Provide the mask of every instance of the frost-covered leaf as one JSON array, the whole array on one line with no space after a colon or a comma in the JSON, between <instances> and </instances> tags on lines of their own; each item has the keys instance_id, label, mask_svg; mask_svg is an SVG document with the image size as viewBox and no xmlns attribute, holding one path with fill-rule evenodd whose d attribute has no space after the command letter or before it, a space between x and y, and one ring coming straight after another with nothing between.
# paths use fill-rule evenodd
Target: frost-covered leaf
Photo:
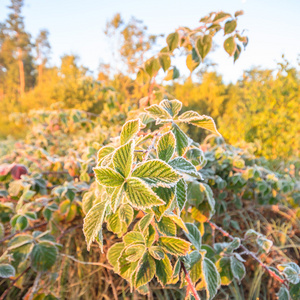
<instances>
[{"instance_id":1,"label":"frost-covered leaf","mask_svg":"<svg viewBox=\"0 0 300 300\"><path fill-rule=\"evenodd\" d=\"M182 103L178 100L168 100L166 99L160 102L160 106L164 108L172 117L175 117L180 111L182 107Z\"/></svg>"},{"instance_id":2,"label":"frost-covered leaf","mask_svg":"<svg viewBox=\"0 0 300 300\"><path fill-rule=\"evenodd\" d=\"M100 148L99 152L98 150L97 159L98 165L101 164L101 163L105 157L111 154L112 154L115 149L114 147L110 146L105 146L101 148Z\"/></svg>"},{"instance_id":3,"label":"frost-covered leaf","mask_svg":"<svg viewBox=\"0 0 300 300\"><path fill-rule=\"evenodd\" d=\"M136 231L132 231L128 233L123 237L123 240L126 246L128 246L132 244L145 244L145 240L143 234L140 232Z\"/></svg>"},{"instance_id":4,"label":"frost-covered leaf","mask_svg":"<svg viewBox=\"0 0 300 300\"><path fill-rule=\"evenodd\" d=\"M159 185L162 186L174 185L180 179L180 175L172 168L166 163L160 160L150 160L137 165L132 174L133 177L137 177L142 179L148 184L155 186Z\"/></svg>"},{"instance_id":5,"label":"frost-covered leaf","mask_svg":"<svg viewBox=\"0 0 300 300\"><path fill-rule=\"evenodd\" d=\"M98 203L91 208L88 213L84 219L83 230L85 237L87 245L87 250L89 251L92 243L95 239L99 231L102 227L102 225L107 205L107 201L103 201L103 202Z\"/></svg>"},{"instance_id":6,"label":"frost-covered leaf","mask_svg":"<svg viewBox=\"0 0 300 300\"><path fill-rule=\"evenodd\" d=\"M134 262L138 260L142 257L146 250L146 249L145 245L141 244L135 244L128 246L125 251L126 255L127 255L126 260L132 262Z\"/></svg>"},{"instance_id":7,"label":"frost-covered leaf","mask_svg":"<svg viewBox=\"0 0 300 300\"><path fill-rule=\"evenodd\" d=\"M292 262L287 264L281 265L278 266L279 270L282 270L283 268L283 273L288 281L292 283L293 284L298 284L300 281L300 267L294 263Z\"/></svg>"},{"instance_id":8,"label":"frost-covered leaf","mask_svg":"<svg viewBox=\"0 0 300 300\"><path fill-rule=\"evenodd\" d=\"M257 242L258 246L266 253L269 253L270 250L273 245L273 242L262 235L260 235L259 237L258 235Z\"/></svg>"},{"instance_id":9,"label":"frost-covered leaf","mask_svg":"<svg viewBox=\"0 0 300 300\"><path fill-rule=\"evenodd\" d=\"M136 120L130 120L128 121L123 125L120 137L120 141L121 145L123 145L127 143L130 139L134 138L139 131L140 129L140 120L138 119L134 119Z\"/></svg>"},{"instance_id":10,"label":"frost-covered leaf","mask_svg":"<svg viewBox=\"0 0 300 300\"><path fill-rule=\"evenodd\" d=\"M119 173L108 167L95 167L94 170L96 179L99 184L109 187L116 187L122 185L122 184L124 181L124 177Z\"/></svg>"},{"instance_id":11,"label":"frost-covered leaf","mask_svg":"<svg viewBox=\"0 0 300 300\"><path fill-rule=\"evenodd\" d=\"M163 259L159 260L155 260L156 268L156 276L161 284L164 286L165 285L171 280L172 276L172 266L170 261L167 255L165 255Z\"/></svg>"},{"instance_id":12,"label":"frost-covered leaf","mask_svg":"<svg viewBox=\"0 0 300 300\"><path fill-rule=\"evenodd\" d=\"M289 291L283 286L282 286L279 291L277 295L278 296L278 300L290 300L290 298Z\"/></svg>"},{"instance_id":13,"label":"frost-covered leaf","mask_svg":"<svg viewBox=\"0 0 300 300\"><path fill-rule=\"evenodd\" d=\"M209 206L211 211L211 214L212 216L215 212L215 201L213 195L213 193L210 187L206 184L201 183L200 185L203 190L204 188L204 191L206 195L206 197L208 201Z\"/></svg>"},{"instance_id":14,"label":"frost-covered leaf","mask_svg":"<svg viewBox=\"0 0 300 300\"><path fill-rule=\"evenodd\" d=\"M107 218L107 229L110 231L115 232L113 233L117 234L121 233L122 229L122 223L119 214L119 209L114 213L110 214Z\"/></svg>"},{"instance_id":15,"label":"frost-covered leaf","mask_svg":"<svg viewBox=\"0 0 300 300\"><path fill-rule=\"evenodd\" d=\"M147 251L139 263L138 270L136 275L136 279L135 284L136 282L136 287L139 287L149 282L154 276L156 270L156 266L155 261Z\"/></svg>"},{"instance_id":16,"label":"frost-covered leaf","mask_svg":"<svg viewBox=\"0 0 300 300\"><path fill-rule=\"evenodd\" d=\"M189 251L191 244L188 242L182 239L175 237L160 237L159 240L160 245L169 253L175 255L184 255Z\"/></svg>"},{"instance_id":17,"label":"frost-covered leaf","mask_svg":"<svg viewBox=\"0 0 300 300\"><path fill-rule=\"evenodd\" d=\"M188 232L188 230L184 222L181 218L181 217L172 213L169 213L168 216L171 220L186 232Z\"/></svg>"},{"instance_id":18,"label":"frost-covered leaf","mask_svg":"<svg viewBox=\"0 0 300 300\"><path fill-rule=\"evenodd\" d=\"M39 243L34 245L30 255L31 263L32 268L36 271L39 272L44 272L50 269L55 263L57 258L58 252L57 248L51 243L47 242L41 242Z\"/></svg>"},{"instance_id":19,"label":"frost-covered leaf","mask_svg":"<svg viewBox=\"0 0 300 300\"><path fill-rule=\"evenodd\" d=\"M204 154L202 150L198 148L192 148L188 150L185 155L187 159L189 159L193 165L197 166L202 164L204 160Z\"/></svg>"},{"instance_id":20,"label":"frost-covered leaf","mask_svg":"<svg viewBox=\"0 0 300 300\"><path fill-rule=\"evenodd\" d=\"M143 218L138 222L138 226L141 232L144 232L148 227L152 220L153 220L154 214L150 213L143 216Z\"/></svg>"},{"instance_id":21,"label":"frost-covered leaf","mask_svg":"<svg viewBox=\"0 0 300 300\"><path fill-rule=\"evenodd\" d=\"M172 119L172 117L165 109L160 106L156 104L154 104L147 108L145 108L145 109L151 117L155 118L155 119L170 120Z\"/></svg>"},{"instance_id":22,"label":"frost-covered leaf","mask_svg":"<svg viewBox=\"0 0 300 300\"><path fill-rule=\"evenodd\" d=\"M203 115L202 116L197 113L197 112L192 111L188 111L179 116L179 121L186 123L192 124L198 127L200 127L208 130L220 136L220 134L217 129L214 121L211 117Z\"/></svg>"},{"instance_id":23,"label":"frost-covered leaf","mask_svg":"<svg viewBox=\"0 0 300 300\"><path fill-rule=\"evenodd\" d=\"M174 187L168 188L159 187L157 188L152 188L159 197L161 199L165 202L165 203L166 204L155 207L152 208L152 209L158 222L161 218L165 212L169 209L172 204L175 197L175 189Z\"/></svg>"},{"instance_id":24,"label":"frost-covered leaf","mask_svg":"<svg viewBox=\"0 0 300 300\"><path fill-rule=\"evenodd\" d=\"M113 212L117 212L116 211L119 206L120 205L123 194L124 188L124 182L122 185L115 188L111 195L110 202L111 200L111 207Z\"/></svg>"},{"instance_id":25,"label":"frost-covered leaf","mask_svg":"<svg viewBox=\"0 0 300 300\"><path fill-rule=\"evenodd\" d=\"M179 210L179 214L182 211L185 205L187 198L187 185L184 179L180 179L177 183L175 189L176 187L176 199Z\"/></svg>"},{"instance_id":26,"label":"frost-covered leaf","mask_svg":"<svg viewBox=\"0 0 300 300\"><path fill-rule=\"evenodd\" d=\"M161 234L162 233L164 235L171 236L175 236L176 234L176 226L172 220L170 218L163 216L161 220L158 222L157 223L157 228Z\"/></svg>"},{"instance_id":27,"label":"frost-covered leaf","mask_svg":"<svg viewBox=\"0 0 300 300\"><path fill-rule=\"evenodd\" d=\"M228 285L232 282L233 278L233 275L231 269L231 262L230 257L223 257L217 261L216 264L217 269L220 275L222 285Z\"/></svg>"},{"instance_id":28,"label":"frost-covered leaf","mask_svg":"<svg viewBox=\"0 0 300 300\"><path fill-rule=\"evenodd\" d=\"M134 211L130 205L129 204L125 204L121 206L119 210L120 219L128 225L126 226L129 226L133 219L134 215Z\"/></svg>"},{"instance_id":29,"label":"frost-covered leaf","mask_svg":"<svg viewBox=\"0 0 300 300\"><path fill-rule=\"evenodd\" d=\"M158 205L162 205L166 203L158 197L141 179L137 178L131 178L129 179L128 179L125 186L125 190L127 198L127 199L133 207L140 209L149 208Z\"/></svg>"},{"instance_id":30,"label":"frost-covered leaf","mask_svg":"<svg viewBox=\"0 0 300 300\"><path fill-rule=\"evenodd\" d=\"M172 125L172 131L174 134L176 141L176 150L179 156L180 156L184 155L186 151L189 144L189 142L188 138L184 132L174 123Z\"/></svg>"},{"instance_id":31,"label":"frost-covered leaf","mask_svg":"<svg viewBox=\"0 0 300 300\"><path fill-rule=\"evenodd\" d=\"M122 146L119 147L115 152L113 156L113 162L115 170L119 172L123 177L127 178L131 170L132 163L133 161L134 145L134 141L132 140Z\"/></svg>"},{"instance_id":32,"label":"frost-covered leaf","mask_svg":"<svg viewBox=\"0 0 300 300\"><path fill-rule=\"evenodd\" d=\"M244 264L238 260L235 256L231 256L230 259L231 270L233 275L240 283L242 279L243 279L246 274L246 272Z\"/></svg>"},{"instance_id":33,"label":"frost-covered leaf","mask_svg":"<svg viewBox=\"0 0 300 300\"><path fill-rule=\"evenodd\" d=\"M157 260L160 260L164 258L165 257L165 253L164 252L160 246L152 246L149 248L149 252L152 257Z\"/></svg>"},{"instance_id":34,"label":"frost-covered leaf","mask_svg":"<svg viewBox=\"0 0 300 300\"><path fill-rule=\"evenodd\" d=\"M208 299L213 299L215 295L216 295L221 283L220 275L219 274L216 267L213 262L209 259L205 257L204 258L202 262L202 279L206 289L206 294Z\"/></svg>"},{"instance_id":35,"label":"frost-covered leaf","mask_svg":"<svg viewBox=\"0 0 300 300\"><path fill-rule=\"evenodd\" d=\"M228 244L228 246L223 249L224 253L229 254L233 253L232 252L240 247L241 243L239 238L234 238L234 240Z\"/></svg>"},{"instance_id":36,"label":"frost-covered leaf","mask_svg":"<svg viewBox=\"0 0 300 300\"><path fill-rule=\"evenodd\" d=\"M202 240L200 232L198 228L194 224L190 223L185 223L186 227L188 230L188 234L186 231L185 234L186 236L192 244L197 250L200 250L201 248L201 240Z\"/></svg>"},{"instance_id":37,"label":"frost-covered leaf","mask_svg":"<svg viewBox=\"0 0 300 300\"><path fill-rule=\"evenodd\" d=\"M109 262L114 268L115 272L118 272L118 260L121 255L121 254L125 247L125 244L123 243L117 243L113 245L109 248L107 255L107 258Z\"/></svg>"},{"instance_id":38,"label":"frost-covered leaf","mask_svg":"<svg viewBox=\"0 0 300 300\"><path fill-rule=\"evenodd\" d=\"M8 264L0 264L0 278L5 278L14 277L15 275L15 269L12 265Z\"/></svg>"},{"instance_id":39,"label":"frost-covered leaf","mask_svg":"<svg viewBox=\"0 0 300 300\"><path fill-rule=\"evenodd\" d=\"M87 214L89 210L90 210L93 205L93 203L95 199L94 191L90 191L92 192L87 192L83 195L82 202L82 209L85 215L86 214Z\"/></svg>"},{"instance_id":40,"label":"frost-covered leaf","mask_svg":"<svg viewBox=\"0 0 300 300\"><path fill-rule=\"evenodd\" d=\"M178 171L189 175L195 177L199 179L203 179L200 173L196 170L195 166L184 158L182 157L176 157L176 158L170 161L169 162L168 164L174 169Z\"/></svg>"},{"instance_id":41,"label":"frost-covered leaf","mask_svg":"<svg viewBox=\"0 0 300 300\"><path fill-rule=\"evenodd\" d=\"M167 133L161 136L157 144L157 152L158 158L166 162L167 162L171 159L174 154L175 150L176 142L174 134L171 132L167 132Z\"/></svg>"}]
</instances>

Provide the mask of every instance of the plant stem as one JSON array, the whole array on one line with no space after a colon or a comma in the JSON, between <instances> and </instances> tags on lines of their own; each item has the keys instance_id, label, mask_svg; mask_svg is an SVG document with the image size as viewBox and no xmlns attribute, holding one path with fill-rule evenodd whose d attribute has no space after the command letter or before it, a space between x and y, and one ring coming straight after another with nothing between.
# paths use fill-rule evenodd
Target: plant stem
<instances>
[{"instance_id":1,"label":"plant stem","mask_svg":"<svg viewBox=\"0 0 300 300\"><path fill-rule=\"evenodd\" d=\"M201 300L193 283L188 272L185 267L184 263L182 262L181 261L181 266L185 274L185 277L187 281L188 285L194 296L196 300Z\"/></svg>"},{"instance_id":2,"label":"plant stem","mask_svg":"<svg viewBox=\"0 0 300 300\"><path fill-rule=\"evenodd\" d=\"M20 278L27 272L29 271L30 267L27 267L18 277L14 279L9 287L9 288L6 289L2 295L1 294L0 300L4 300L7 295L14 285L19 279Z\"/></svg>"},{"instance_id":3,"label":"plant stem","mask_svg":"<svg viewBox=\"0 0 300 300\"><path fill-rule=\"evenodd\" d=\"M245 246L241 244L240 247L244 252L242 253L250 256L259 263L259 265L263 267L269 274L272 277L288 288L288 285L285 280L280 277L266 265L252 252L245 247ZM208 222L213 229L217 229L219 231L225 236L231 239L232 241L235 238L223 229L214 223L210 221L208 221Z\"/></svg>"}]
</instances>

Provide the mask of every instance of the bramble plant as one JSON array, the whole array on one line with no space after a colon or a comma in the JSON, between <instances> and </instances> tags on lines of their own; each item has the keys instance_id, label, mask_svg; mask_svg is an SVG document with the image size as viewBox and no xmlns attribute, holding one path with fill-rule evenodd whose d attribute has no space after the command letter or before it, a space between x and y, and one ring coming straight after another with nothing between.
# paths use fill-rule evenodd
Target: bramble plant
<instances>
[{"instance_id":1,"label":"bramble plant","mask_svg":"<svg viewBox=\"0 0 300 300\"><path fill-rule=\"evenodd\" d=\"M183 123L188 123L220 135L212 118L190 110L181 114L182 103L177 100L164 100L158 105L154 104L146 109L146 113L142 113L139 118L125 123L120 134L118 147L108 145L101 148L98 153L97 165L94 169L97 185L94 198L91 194L83 198L83 205L86 215L83 228L88 250L95 239L102 250L103 245L102 228L105 222L108 229L123 239L109 248L107 256L109 262L117 273L129 282L132 289L137 289L141 294L149 291L148 283L155 277L163 286L181 281L180 288L187 286L187 295L191 294L196 299L200 299L196 290L205 290L207 299L213 299L221 285L229 285L234 278L240 282L244 277L246 272L242 255L249 255L256 260L275 278L283 284L278 295L288 295L288 283L296 286L299 282L299 267L293 263L280 266L282 273L266 266L250 251L242 243L241 239L233 237L210 221L215 211L215 202L211 188L203 182L203 178L199 169L203 160L203 154L196 143L187 136L178 126ZM204 223L210 224L212 228L218 229L226 236L232 238L231 242L214 244L214 249L200 241L205 231ZM248 230L245 235L245 240L253 239L261 252L268 253L273 243L255 230ZM189 195L195 188L207 195L202 202L187 201ZM154 121L159 128L149 133L145 126Z\"/></svg>"}]
</instances>

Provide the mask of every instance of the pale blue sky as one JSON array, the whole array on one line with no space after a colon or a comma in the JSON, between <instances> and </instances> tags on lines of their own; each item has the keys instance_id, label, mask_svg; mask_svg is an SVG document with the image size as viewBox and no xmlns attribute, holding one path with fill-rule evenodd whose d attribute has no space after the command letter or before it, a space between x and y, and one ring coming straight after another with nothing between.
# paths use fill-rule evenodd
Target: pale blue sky
<instances>
[{"instance_id":1,"label":"pale blue sky","mask_svg":"<svg viewBox=\"0 0 300 300\"><path fill-rule=\"evenodd\" d=\"M161 33L166 34L181 26L197 27L200 18L211 11L224 10L231 13L241 9L245 11L245 15L239 18L239 29L246 29L250 44L235 65L223 49L218 49L209 57L218 64L217 71L223 75L226 82L234 81L241 77L244 70L254 65L259 65L266 68L276 68L276 62L281 61L281 54L285 54L287 58L296 66L297 57L300 52L300 0L182 0L125 0L25 0L25 6L23 10L27 30L35 36L39 30L45 28L49 30L52 49L52 63L58 64L61 55L72 53L80 56L82 64L88 67L96 73L100 60L106 61L110 58L108 45L103 33L106 23L116 12L120 12L124 19L128 20L132 15L142 20L148 27L150 33L157 34ZM3 21L7 14L7 7L9 0L0 0L0 21Z\"/></svg>"}]
</instances>

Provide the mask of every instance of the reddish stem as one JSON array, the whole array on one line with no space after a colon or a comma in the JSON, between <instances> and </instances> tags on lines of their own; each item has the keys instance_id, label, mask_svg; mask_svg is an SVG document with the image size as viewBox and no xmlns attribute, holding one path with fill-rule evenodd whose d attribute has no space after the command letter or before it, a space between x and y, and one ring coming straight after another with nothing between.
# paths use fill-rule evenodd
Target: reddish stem
<instances>
[{"instance_id":1,"label":"reddish stem","mask_svg":"<svg viewBox=\"0 0 300 300\"><path fill-rule=\"evenodd\" d=\"M188 284L189 289L191 290L196 300L201 300L193 283L188 272L185 267L184 263L182 262L181 261L181 266L185 274L185 277Z\"/></svg>"}]
</instances>

